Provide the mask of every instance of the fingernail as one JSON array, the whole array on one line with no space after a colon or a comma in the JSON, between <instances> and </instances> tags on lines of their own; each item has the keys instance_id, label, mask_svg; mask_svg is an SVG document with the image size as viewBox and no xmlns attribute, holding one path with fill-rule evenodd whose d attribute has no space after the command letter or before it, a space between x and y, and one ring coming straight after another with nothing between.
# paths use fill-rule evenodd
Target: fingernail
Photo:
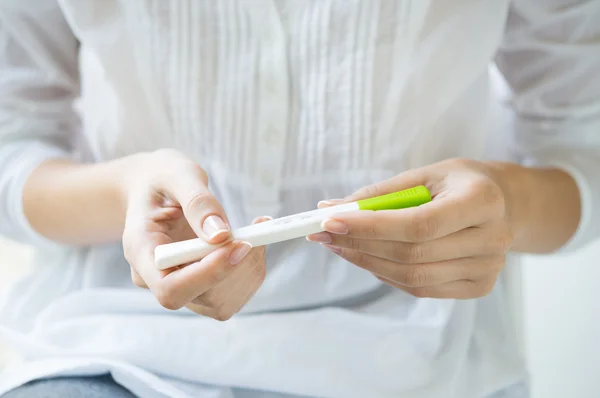
<instances>
[{"instance_id":1,"label":"fingernail","mask_svg":"<svg viewBox=\"0 0 600 398\"><path fill-rule=\"evenodd\" d=\"M323 221L323 222L321 226L325 231L337 234L347 234L349 230L348 231L348 226L344 223L340 221L331 219L330 219Z\"/></svg>"},{"instance_id":2,"label":"fingernail","mask_svg":"<svg viewBox=\"0 0 600 398\"><path fill-rule=\"evenodd\" d=\"M239 242L230 253L229 258L230 263L233 265L237 264L243 260L248 254L251 251L252 247L248 242Z\"/></svg>"},{"instance_id":3,"label":"fingernail","mask_svg":"<svg viewBox=\"0 0 600 398\"><path fill-rule=\"evenodd\" d=\"M341 254L342 249L339 247L327 244L323 244L323 246L327 248L336 254Z\"/></svg>"},{"instance_id":4,"label":"fingernail","mask_svg":"<svg viewBox=\"0 0 600 398\"><path fill-rule=\"evenodd\" d=\"M273 218L269 216L259 216L261 217L256 217L252 222L252 224L254 224L269 221L273 220Z\"/></svg>"},{"instance_id":5,"label":"fingernail","mask_svg":"<svg viewBox=\"0 0 600 398\"><path fill-rule=\"evenodd\" d=\"M209 237L209 240L211 240L217 236L223 234L229 234L229 229L227 225L221 217L215 215L211 215L204 220L203 225L203 230L205 234Z\"/></svg>"},{"instance_id":6,"label":"fingernail","mask_svg":"<svg viewBox=\"0 0 600 398\"><path fill-rule=\"evenodd\" d=\"M338 205L339 204L343 202L343 199L328 199L330 200L325 200L318 202L317 207L320 208Z\"/></svg>"},{"instance_id":7,"label":"fingernail","mask_svg":"<svg viewBox=\"0 0 600 398\"><path fill-rule=\"evenodd\" d=\"M326 232L321 232L316 234L308 235L306 238L308 241L318 243L323 243L327 244L332 242L332 237L330 233Z\"/></svg>"}]
</instances>

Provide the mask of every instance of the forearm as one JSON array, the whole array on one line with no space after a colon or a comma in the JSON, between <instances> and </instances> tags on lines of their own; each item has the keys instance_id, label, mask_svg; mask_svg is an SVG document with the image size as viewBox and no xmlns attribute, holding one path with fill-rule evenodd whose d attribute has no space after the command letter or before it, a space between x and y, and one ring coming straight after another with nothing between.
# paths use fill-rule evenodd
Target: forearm
<instances>
[{"instance_id":1,"label":"forearm","mask_svg":"<svg viewBox=\"0 0 600 398\"><path fill-rule=\"evenodd\" d=\"M560 248L573 236L578 227L581 215L580 197L578 188L572 177L564 171L557 169L550 169L530 168L508 163L488 163L492 171L505 193L507 202L507 215L513 228L514 240L512 250L517 252L534 253L550 253Z\"/></svg>"},{"instance_id":2,"label":"forearm","mask_svg":"<svg viewBox=\"0 0 600 398\"><path fill-rule=\"evenodd\" d=\"M123 172L124 160L95 164L75 164L66 160L52 160L44 163L34 170L27 180L23 192L23 208L25 215L33 229L47 238L64 244L83 245L104 243L118 240L123 232L126 207L120 191L120 176Z\"/></svg>"}]
</instances>

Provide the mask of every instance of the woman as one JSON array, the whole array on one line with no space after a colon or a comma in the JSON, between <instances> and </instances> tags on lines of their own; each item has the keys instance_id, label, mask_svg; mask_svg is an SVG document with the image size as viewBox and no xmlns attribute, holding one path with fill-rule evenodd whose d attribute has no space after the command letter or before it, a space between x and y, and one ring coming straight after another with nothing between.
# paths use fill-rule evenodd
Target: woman
<instances>
[{"instance_id":1,"label":"woman","mask_svg":"<svg viewBox=\"0 0 600 398\"><path fill-rule=\"evenodd\" d=\"M600 183L594 174L600 166L599 2L585 1L328 1L6 0L0 3L2 52L0 90L0 229L6 236L38 247L36 271L12 290L2 312L2 335L22 351L26 361L3 372L0 389L8 397L56 396L225 397L527 397L527 376L515 343L499 276L510 252L547 253L579 247L598 234ZM165 272L156 271L152 252L157 245L198 236L214 244L229 239L229 232L259 216L281 216L336 202L330 199L355 200L422 184L431 188L433 202L407 211L349 213L325 222L327 232L265 248L252 248L244 242L231 242L196 263ZM515 138L507 130L489 152L494 97L489 89L489 64L495 61L514 92Z\"/></svg>"}]
</instances>

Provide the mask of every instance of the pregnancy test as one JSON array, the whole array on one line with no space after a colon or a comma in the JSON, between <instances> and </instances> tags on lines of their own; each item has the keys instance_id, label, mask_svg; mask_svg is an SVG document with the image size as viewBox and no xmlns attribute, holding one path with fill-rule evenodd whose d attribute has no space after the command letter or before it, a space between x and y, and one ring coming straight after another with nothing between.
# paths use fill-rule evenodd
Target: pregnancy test
<instances>
[{"instance_id":1,"label":"pregnancy test","mask_svg":"<svg viewBox=\"0 0 600 398\"><path fill-rule=\"evenodd\" d=\"M358 201L305 212L279 218L237 229L232 232L232 240L245 241L256 247L302 237L323 231L321 223L325 220L339 213L362 210L371 210L371 211L400 209L418 206L431 201L431 194L425 186L418 186L401 191ZM179 265L199 260L218 248L232 241L231 240L218 244L210 244L199 238L157 246L155 250L155 261L157 269L164 270Z\"/></svg>"}]
</instances>

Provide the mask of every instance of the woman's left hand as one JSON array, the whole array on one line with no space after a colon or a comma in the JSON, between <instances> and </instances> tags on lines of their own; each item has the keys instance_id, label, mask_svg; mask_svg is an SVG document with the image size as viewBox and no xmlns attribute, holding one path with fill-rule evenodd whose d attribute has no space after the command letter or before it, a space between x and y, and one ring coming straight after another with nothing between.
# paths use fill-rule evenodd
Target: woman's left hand
<instances>
[{"instance_id":1,"label":"woman's left hand","mask_svg":"<svg viewBox=\"0 0 600 398\"><path fill-rule=\"evenodd\" d=\"M320 203L320 207L372 197L421 185L428 186L434 200L418 207L399 210L375 211L360 211L340 214L322 223L325 231L308 237L310 241L322 243L348 261L371 272L382 281L418 297L474 299L490 293L505 262L505 257L512 244L513 238L510 216L511 204L506 190L491 168L480 162L459 159L441 162L433 165L403 173L391 179L362 189L344 200L333 200Z\"/></svg>"}]
</instances>

